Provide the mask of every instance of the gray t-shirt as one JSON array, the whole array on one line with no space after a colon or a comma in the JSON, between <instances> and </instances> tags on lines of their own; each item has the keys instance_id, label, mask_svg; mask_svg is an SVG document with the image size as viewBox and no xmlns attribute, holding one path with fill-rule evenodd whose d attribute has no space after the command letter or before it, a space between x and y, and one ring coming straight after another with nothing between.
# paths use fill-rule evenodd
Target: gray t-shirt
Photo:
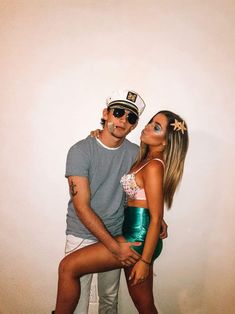
<instances>
[{"instance_id":1,"label":"gray t-shirt","mask_svg":"<svg viewBox=\"0 0 235 314\"><path fill-rule=\"evenodd\" d=\"M138 150L138 146L125 139L121 146L115 149L110 149L106 147L95 138L89 136L85 139L80 141L71 147L68 153L66 167L66 177L73 176L79 176L88 177L90 185L91 195L91 207L102 220L109 231L112 235L116 235L121 234L123 219L124 201L125 197L120 182L121 177L128 172L136 158ZM66 234L71 234L78 237L96 240L96 239L82 223L79 219L75 211L71 197L68 204L67 225Z\"/></svg>"}]
</instances>

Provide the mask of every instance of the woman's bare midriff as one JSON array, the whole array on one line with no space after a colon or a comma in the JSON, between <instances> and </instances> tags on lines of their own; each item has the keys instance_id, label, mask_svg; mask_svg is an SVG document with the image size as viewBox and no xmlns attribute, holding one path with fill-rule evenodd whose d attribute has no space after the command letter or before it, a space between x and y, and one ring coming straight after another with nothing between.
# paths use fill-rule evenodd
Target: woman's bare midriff
<instances>
[{"instance_id":1,"label":"woman's bare midriff","mask_svg":"<svg viewBox=\"0 0 235 314\"><path fill-rule=\"evenodd\" d=\"M128 206L135 207L149 208L148 207L148 205L146 200L128 200Z\"/></svg>"}]
</instances>

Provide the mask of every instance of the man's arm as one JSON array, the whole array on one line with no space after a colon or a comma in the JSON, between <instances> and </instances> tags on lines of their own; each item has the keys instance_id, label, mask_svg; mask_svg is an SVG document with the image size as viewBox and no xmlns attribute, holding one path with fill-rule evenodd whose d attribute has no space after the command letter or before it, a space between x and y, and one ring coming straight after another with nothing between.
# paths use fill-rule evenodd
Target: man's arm
<instances>
[{"instance_id":1,"label":"man's arm","mask_svg":"<svg viewBox=\"0 0 235 314\"><path fill-rule=\"evenodd\" d=\"M108 231L100 218L93 210L90 205L90 189L89 182L87 177L75 176L69 176L68 180L70 191L73 202L74 207L79 218L84 225L99 241L103 243L105 247L115 255L122 263L126 265L130 265L134 263L139 259L139 255L129 247L132 245L139 245L137 244L128 242L122 243L118 242L112 237Z\"/></svg>"}]
</instances>

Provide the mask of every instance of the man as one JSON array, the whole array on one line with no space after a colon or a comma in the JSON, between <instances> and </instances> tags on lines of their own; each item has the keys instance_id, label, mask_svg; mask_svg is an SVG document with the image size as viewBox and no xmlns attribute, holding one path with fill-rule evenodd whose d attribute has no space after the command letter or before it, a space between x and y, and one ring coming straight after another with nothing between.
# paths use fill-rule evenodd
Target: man
<instances>
[{"instance_id":1,"label":"man","mask_svg":"<svg viewBox=\"0 0 235 314\"><path fill-rule=\"evenodd\" d=\"M138 151L138 146L128 141L126 137L137 125L139 117L145 108L145 104L142 98L135 92L127 90L115 91L106 101L107 107L103 111L103 128L98 139L89 136L85 139L72 146L68 153L66 167L66 176L68 179L71 197L68 206L66 236L67 234L66 250L66 254L100 240L124 265L133 265L139 258L138 254L130 248L133 243L119 243L112 237L122 233L122 228L124 204L125 197L120 184L120 180L124 173L127 173L134 162ZM117 313L117 305L120 274L120 270L112 271L98 274L99 313ZM91 286L92 275L87 275L82 277L81 282L81 295L79 303L74 313L84 314L88 314L90 284Z\"/></svg>"}]
</instances>

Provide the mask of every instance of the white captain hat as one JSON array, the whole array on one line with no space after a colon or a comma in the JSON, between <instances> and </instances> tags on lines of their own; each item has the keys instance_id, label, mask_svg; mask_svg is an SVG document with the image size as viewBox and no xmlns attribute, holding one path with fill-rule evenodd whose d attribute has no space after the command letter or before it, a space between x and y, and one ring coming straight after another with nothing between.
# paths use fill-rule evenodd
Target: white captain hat
<instances>
[{"instance_id":1,"label":"white captain hat","mask_svg":"<svg viewBox=\"0 0 235 314\"><path fill-rule=\"evenodd\" d=\"M107 107L110 108L118 108L122 107L140 116L144 110L145 106L146 106L143 100L140 96L139 94L134 91L130 90L116 90L107 98L106 103Z\"/></svg>"}]
</instances>

